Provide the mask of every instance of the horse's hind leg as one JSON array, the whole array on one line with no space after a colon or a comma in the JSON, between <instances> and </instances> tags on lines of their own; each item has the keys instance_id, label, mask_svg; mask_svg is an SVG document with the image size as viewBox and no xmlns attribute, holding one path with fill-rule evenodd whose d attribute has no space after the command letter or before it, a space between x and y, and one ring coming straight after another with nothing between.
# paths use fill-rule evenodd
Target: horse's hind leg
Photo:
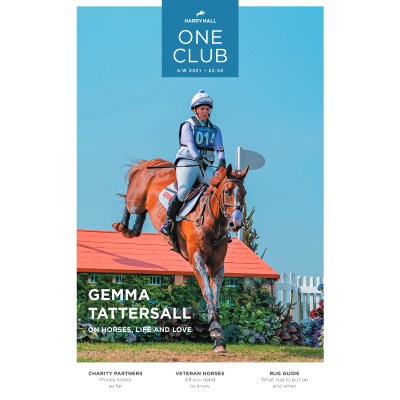
<instances>
[{"instance_id":1,"label":"horse's hind leg","mask_svg":"<svg viewBox=\"0 0 400 400\"><path fill-rule=\"evenodd\" d=\"M141 213L136 215L135 222L133 228L129 230L129 225L130 215L131 215L125 206L123 217L120 223L115 223L112 225L116 231L121 232L123 236L129 238L136 237L140 236L146 218L147 210Z\"/></svg>"},{"instance_id":2,"label":"horse's hind leg","mask_svg":"<svg viewBox=\"0 0 400 400\"><path fill-rule=\"evenodd\" d=\"M146 217L147 212L146 210L140 214L137 214L136 216L134 225L131 231L131 236L129 237L135 237L140 236Z\"/></svg>"},{"instance_id":3,"label":"horse's hind leg","mask_svg":"<svg viewBox=\"0 0 400 400\"><path fill-rule=\"evenodd\" d=\"M128 210L125 206L123 216L121 220L121 222L114 222L112 225L112 226L117 232L121 232L123 234L129 230L129 226L130 216L131 215Z\"/></svg>"}]
</instances>

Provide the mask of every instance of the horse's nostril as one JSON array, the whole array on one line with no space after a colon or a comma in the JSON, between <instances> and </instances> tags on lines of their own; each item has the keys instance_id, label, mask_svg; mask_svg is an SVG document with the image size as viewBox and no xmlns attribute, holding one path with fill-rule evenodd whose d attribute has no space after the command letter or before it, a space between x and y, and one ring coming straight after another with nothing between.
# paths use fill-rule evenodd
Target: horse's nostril
<instances>
[{"instance_id":1,"label":"horse's nostril","mask_svg":"<svg viewBox=\"0 0 400 400\"><path fill-rule=\"evenodd\" d=\"M234 223L232 222L230 222L229 226L232 227L234 227Z\"/></svg>"}]
</instances>

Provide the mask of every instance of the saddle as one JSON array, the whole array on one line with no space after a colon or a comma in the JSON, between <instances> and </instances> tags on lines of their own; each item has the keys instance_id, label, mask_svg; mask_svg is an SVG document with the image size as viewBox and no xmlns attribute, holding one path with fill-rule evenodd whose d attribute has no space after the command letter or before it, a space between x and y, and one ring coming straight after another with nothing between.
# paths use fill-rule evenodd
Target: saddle
<instances>
[{"instance_id":1,"label":"saddle","mask_svg":"<svg viewBox=\"0 0 400 400\"><path fill-rule=\"evenodd\" d=\"M203 182L192 188L186 196L184 200L183 204L176 218L176 221L180 221L184 217L188 215L196 206L201 196L207 188L209 186ZM174 182L162 190L159 196L159 201L167 210L169 202L172 198L177 192L177 182Z\"/></svg>"}]
</instances>

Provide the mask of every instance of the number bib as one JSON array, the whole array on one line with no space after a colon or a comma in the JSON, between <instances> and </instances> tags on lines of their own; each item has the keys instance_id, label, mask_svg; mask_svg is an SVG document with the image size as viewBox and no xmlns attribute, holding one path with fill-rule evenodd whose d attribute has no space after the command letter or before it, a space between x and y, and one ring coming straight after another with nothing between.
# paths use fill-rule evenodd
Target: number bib
<instances>
[{"instance_id":1,"label":"number bib","mask_svg":"<svg viewBox=\"0 0 400 400\"><path fill-rule=\"evenodd\" d=\"M216 128L194 126L194 142L197 148L200 149L214 150L215 138L216 138L217 130Z\"/></svg>"}]
</instances>

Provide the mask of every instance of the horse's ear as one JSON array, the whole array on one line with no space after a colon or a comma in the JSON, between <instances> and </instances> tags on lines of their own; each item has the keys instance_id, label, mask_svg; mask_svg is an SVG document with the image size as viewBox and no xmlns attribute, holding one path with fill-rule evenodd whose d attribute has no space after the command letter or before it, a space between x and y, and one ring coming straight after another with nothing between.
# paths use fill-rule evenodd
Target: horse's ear
<instances>
[{"instance_id":1,"label":"horse's ear","mask_svg":"<svg viewBox=\"0 0 400 400\"><path fill-rule=\"evenodd\" d=\"M240 175L243 180L244 180L249 170L249 165Z\"/></svg>"},{"instance_id":2,"label":"horse's ear","mask_svg":"<svg viewBox=\"0 0 400 400\"><path fill-rule=\"evenodd\" d=\"M228 179L231 178L232 169L232 165L230 164L229 164L226 170L226 175Z\"/></svg>"}]
</instances>

